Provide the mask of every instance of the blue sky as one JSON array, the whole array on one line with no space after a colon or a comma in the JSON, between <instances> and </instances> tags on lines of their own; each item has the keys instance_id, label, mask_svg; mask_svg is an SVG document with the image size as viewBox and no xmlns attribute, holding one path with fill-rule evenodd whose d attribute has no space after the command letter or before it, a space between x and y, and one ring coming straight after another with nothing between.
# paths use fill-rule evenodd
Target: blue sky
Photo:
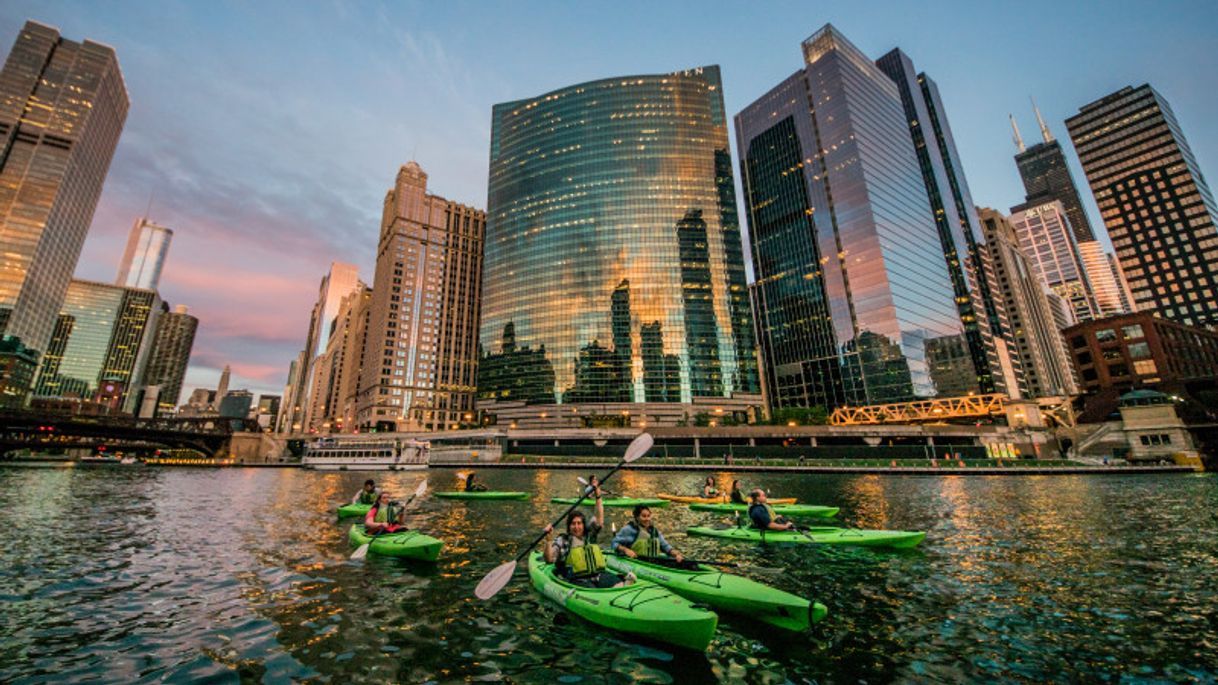
<instances>
[{"instance_id":1,"label":"blue sky","mask_svg":"<svg viewBox=\"0 0 1218 685\"><path fill-rule=\"evenodd\" d=\"M1084 104L1124 86L1150 82L1170 101L1204 172L1214 172L1218 154L1218 2L822 2L582 3L342 2L71 2L7 0L0 6L0 44L6 52L26 18L50 24L74 41L86 38L116 47L133 104L76 275L112 280L131 224L152 201L151 217L177 231L160 290L167 301L189 305L202 322L185 388L214 385L223 364L234 365L233 386L278 393L290 360L302 346L318 281L332 259L353 262L370 284L382 200L398 166L413 157L430 173L431 191L452 199L485 208L491 105L606 76L665 72L707 64L721 65L728 112L733 114L800 67L799 42L828 21L874 59L898 45L940 85L975 202L1005 210L1023 200L1006 114L1017 115L1026 141L1037 137L1028 97L1034 95L1055 136L1066 139L1063 121ZM1101 225L1071 149L1072 162L1094 225Z\"/></svg>"}]
</instances>

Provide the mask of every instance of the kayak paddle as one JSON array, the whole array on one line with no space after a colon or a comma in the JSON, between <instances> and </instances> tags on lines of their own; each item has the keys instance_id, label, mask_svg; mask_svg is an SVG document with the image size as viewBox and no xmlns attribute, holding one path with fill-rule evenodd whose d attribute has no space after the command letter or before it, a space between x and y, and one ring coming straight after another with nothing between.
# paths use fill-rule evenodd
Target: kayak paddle
<instances>
[{"instance_id":1,"label":"kayak paddle","mask_svg":"<svg viewBox=\"0 0 1218 685\"><path fill-rule=\"evenodd\" d=\"M546 537L545 531L531 543L514 559L498 566L488 573L479 583L475 589L475 597L484 600L489 599L499 592L510 580L519 562L540 542ZM655 441L649 433L642 433L629 444L622 459L610 472L600 479L601 484L606 481L624 465L636 461L647 453ZM558 525L587 498L585 493L569 509L551 524L552 527Z\"/></svg>"},{"instance_id":2,"label":"kayak paddle","mask_svg":"<svg viewBox=\"0 0 1218 685\"><path fill-rule=\"evenodd\" d=\"M589 482L581 476L577 476L577 481L579 482L587 488L591 487ZM607 496L611 496L615 494L607 490L602 487L601 489L602 495ZM586 490L585 495L592 493L590 490Z\"/></svg>"},{"instance_id":3,"label":"kayak paddle","mask_svg":"<svg viewBox=\"0 0 1218 685\"><path fill-rule=\"evenodd\" d=\"M368 553L371 542L383 532L379 531L373 535L369 541L359 546L350 556L350 560L359 560L365 558ZM427 487L427 480L422 480L403 506L403 510L412 503L415 498L423 494Z\"/></svg>"}]
</instances>

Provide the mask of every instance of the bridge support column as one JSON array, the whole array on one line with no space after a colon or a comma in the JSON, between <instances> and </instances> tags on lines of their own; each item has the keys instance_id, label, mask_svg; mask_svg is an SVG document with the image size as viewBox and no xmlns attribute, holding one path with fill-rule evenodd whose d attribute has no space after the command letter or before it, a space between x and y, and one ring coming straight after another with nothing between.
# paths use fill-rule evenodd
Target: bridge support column
<instances>
[{"instance_id":1,"label":"bridge support column","mask_svg":"<svg viewBox=\"0 0 1218 685\"><path fill-rule=\"evenodd\" d=\"M701 458L700 442L700 438L694 437L694 458Z\"/></svg>"}]
</instances>

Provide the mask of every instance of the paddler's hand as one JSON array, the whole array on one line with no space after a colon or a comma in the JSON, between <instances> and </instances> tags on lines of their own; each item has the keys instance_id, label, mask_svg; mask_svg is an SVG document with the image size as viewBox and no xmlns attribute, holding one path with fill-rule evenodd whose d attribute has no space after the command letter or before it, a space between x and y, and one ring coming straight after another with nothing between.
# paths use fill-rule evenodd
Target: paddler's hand
<instances>
[{"instance_id":1,"label":"paddler's hand","mask_svg":"<svg viewBox=\"0 0 1218 685\"><path fill-rule=\"evenodd\" d=\"M599 485L594 488L594 495L595 499L602 499L602 492L599 486Z\"/></svg>"},{"instance_id":2,"label":"paddler's hand","mask_svg":"<svg viewBox=\"0 0 1218 685\"><path fill-rule=\"evenodd\" d=\"M553 525L551 524L547 524L547 525L544 529L544 533L547 537L548 536L553 532Z\"/></svg>"},{"instance_id":3,"label":"paddler's hand","mask_svg":"<svg viewBox=\"0 0 1218 685\"><path fill-rule=\"evenodd\" d=\"M624 551L626 556L630 558L637 558L637 553L633 550L629 548L625 548Z\"/></svg>"},{"instance_id":4,"label":"paddler's hand","mask_svg":"<svg viewBox=\"0 0 1218 685\"><path fill-rule=\"evenodd\" d=\"M673 550L672 555L673 559L679 564L684 563L685 559L683 555L679 551Z\"/></svg>"}]
</instances>

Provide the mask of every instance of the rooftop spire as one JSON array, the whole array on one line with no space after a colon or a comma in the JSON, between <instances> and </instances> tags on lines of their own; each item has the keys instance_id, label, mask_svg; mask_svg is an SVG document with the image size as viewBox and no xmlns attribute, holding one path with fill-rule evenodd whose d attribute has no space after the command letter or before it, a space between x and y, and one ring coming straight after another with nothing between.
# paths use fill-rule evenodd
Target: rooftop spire
<instances>
[{"instance_id":1,"label":"rooftop spire","mask_svg":"<svg viewBox=\"0 0 1218 685\"><path fill-rule=\"evenodd\" d=\"M1047 143L1053 142L1053 138L1036 105L1034 98L1030 98L1040 129L1044 142Z\"/></svg>"},{"instance_id":2,"label":"rooftop spire","mask_svg":"<svg viewBox=\"0 0 1218 685\"><path fill-rule=\"evenodd\" d=\"M1016 122L1012 114L1008 114L1013 132L1013 141L1019 152L1023 153L1026 149Z\"/></svg>"}]
</instances>

